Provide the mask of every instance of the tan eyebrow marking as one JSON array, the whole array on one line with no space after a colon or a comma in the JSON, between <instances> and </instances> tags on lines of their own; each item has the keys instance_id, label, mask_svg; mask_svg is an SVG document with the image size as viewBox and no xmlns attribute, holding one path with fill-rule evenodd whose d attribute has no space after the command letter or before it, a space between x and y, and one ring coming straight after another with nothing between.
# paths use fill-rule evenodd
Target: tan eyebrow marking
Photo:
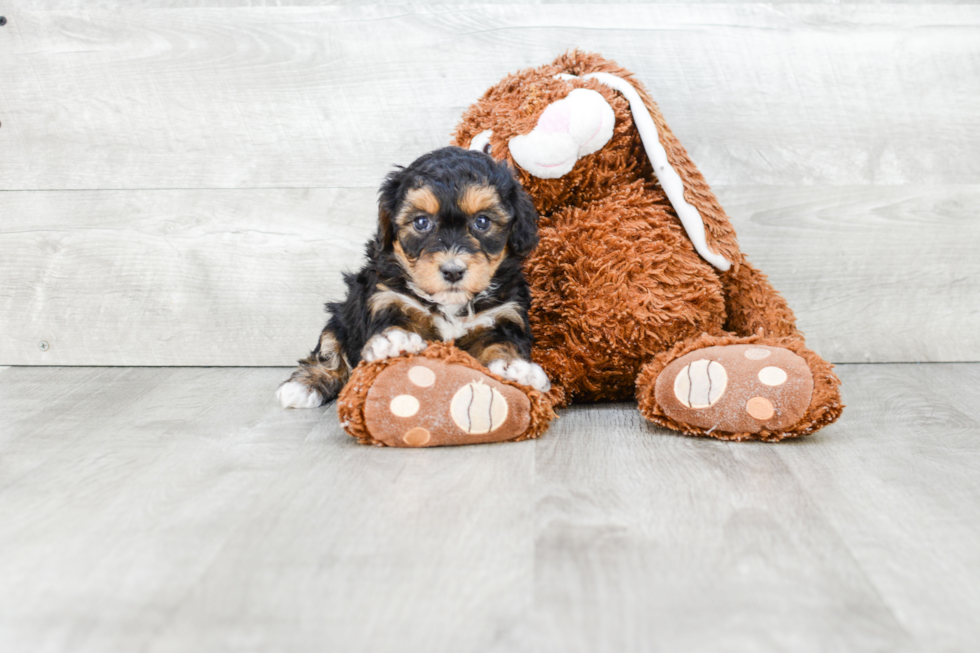
<instances>
[{"instance_id":1,"label":"tan eyebrow marking","mask_svg":"<svg viewBox=\"0 0 980 653\"><path fill-rule=\"evenodd\" d=\"M440 204L438 199L429 187L423 187L410 190L406 195L406 204L410 205L416 209L422 211L431 215L435 215L439 212Z\"/></svg>"},{"instance_id":2,"label":"tan eyebrow marking","mask_svg":"<svg viewBox=\"0 0 980 653\"><path fill-rule=\"evenodd\" d=\"M459 208L467 214L472 215L482 210L499 209L500 200L495 188L485 185L469 185L461 195L458 201Z\"/></svg>"}]
</instances>

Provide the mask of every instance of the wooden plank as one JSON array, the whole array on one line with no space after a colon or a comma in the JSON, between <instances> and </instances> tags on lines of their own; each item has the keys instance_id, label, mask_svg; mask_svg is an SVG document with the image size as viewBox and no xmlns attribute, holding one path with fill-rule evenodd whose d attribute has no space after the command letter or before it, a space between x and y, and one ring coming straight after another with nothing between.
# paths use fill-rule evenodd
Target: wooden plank
<instances>
[{"instance_id":1,"label":"wooden plank","mask_svg":"<svg viewBox=\"0 0 980 653\"><path fill-rule=\"evenodd\" d=\"M164 9L217 7L234 8L287 7L348 6L363 4L356 0L141 0L140 6L144 8ZM745 0L696 0L692 4L764 4L769 5L796 4L850 5L861 4L881 4L881 0L848 0L842 3L835 0L771 0L765 3L757 3ZM91 6L91 0L18 0L17 5L21 10L47 10L84 9ZM453 0L452 7L465 7L489 5L512 5L514 0ZM520 4L561 5L582 5L595 4L595 0L528 0ZM97 6L101 9L126 9L133 5L122 0L99 0ZM646 4L677 4L677 0L626 0L617 4L641 5ZM381 5L404 5L403 0L375 0L370 4ZM944 0L933 4L960 4L973 2L971 0ZM918 0L889 0L888 4L912 4Z\"/></svg>"},{"instance_id":2,"label":"wooden plank","mask_svg":"<svg viewBox=\"0 0 980 653\"><path fill-rule=\"evenodd\" d=\"M34 372L26 373L20 368L0 367L0 417L0 494L24 479L45 473L45 466L52 459L70 451L69 457L77 456L79 452L71 435L78 427L78 418L89 421L104 421L142 398L170 376L169 370L160 370L158 374L151 376L137 369L99 368L80 368L68 370L60 368L37 368Z\"/></svg>"},{"instance_id":3,"label":"wooden plank","mask_svg":"<svg viewBox=\"0 0 980 653\"><path fill-rule=\"evenodd\" d=\"M208 650L480 650L487 641L506 642L506 631L529 607L531 592L531 493L534 447L525 445L405 452L360 446L340 430L334 410L282 411L272 395L287 369L127 370L84 385L84 392L130 395L144 383L166 378L134 402L110 412L76 399L57 426L43 428L44 440L62 445L56 454L30 446L38 430L25 427L0 433L5 458L19 468L43 459L43 466L0 491L0 541L5 542L0 570L0 650L171 651L201 647ZM38 417L21 389L33 385L37 396L50 400L88 380L85 370L62 370L59 378L32 368L14 368L0 373L0 392L16 394L4 408L20 416Z\"/></svg>"},{"instance_id":4,"label":"wooden plank","mask_svg":"<svg viewBox=\"0 0 980 653\"><path fill-rule=\"evenodd\" d=\"M980 365L929 365L907 366L877 365L839 368L844 381L845 419L815 447L796 444L776 449L779 456L847 547L852 557L907 632L923 645L923 651L968 651L980 645L980 624L975 617L980 607L980 477L976 472L980 451L980 407L977 402L977 389L980 385Z\"/></svg>"},{"instance_id":5,"label":"wooden plank","mask_svg":"<svg viewBox=\"0 0 980 653\"><path fill-rule=\"evenodd\" d=\"M771 279L797 313L800 326L812 347L833 362L980 361L980 264L973 253L980 242L980 223L975 219L980 205L980 187L893 187L865 186L825 188L719 188L722 204L733 217L743 250Z\"/></svg>"},{"instance_id":6,"label":"wooden plank","mask_svg":"<svg viewBox=\"0 0 980 653\"><path fill-rule=\"evenodd\" d=\"M373 231L376 211L374 189L26 192L0 193L0 252L0 333L0 364L61 365L289 365L312 347L325 319L322 303L342 297L341 271L359 268L364 243ZM980 224L974 218L980 203L980 186L915 187L821 187L817 188L721 187L716 189L735 222L744 251L788 298L812 347L834 362L938 361L980 361L980 266L973 252L980 239Z\"/></svg>"},{"instance_id":7,"label":"wooden plank","mask_svg":"<svg viewBox=\"0 0 980 653\"><path fill-rule=\"evenodd\" d=\"M151 651L183 651L194 640L210 650L221 650L230 642L251 642L257 651L266 647L272 628L276 648L283 650L444 651L524 651L519 628L532 604L534 578L532 549L534 447L523 444L409 452L362 447L340 432L332 407L276 482L270 484L252 516L201 579L199 588L176 609L169 627L158 636ZM253 581L242 585L242 568L248 568ZM269 440L280 437L270 429ZM255 617L243 623L242 615Z\"/></svg>"},{"instance_id":8,"label":"wooden plank","mask_svg":"<svg viewBox=\"0 0 980 653\"><path fill-rule=\"evenodd\" d=\"M542 651L639 650L717 651L723 643L732 650L921 650L968 651L980 643L978 575L980 571L980 487L974 463L980 451L980 414L975 401L980 365L850 365L839 368L848 408L840 422L810 438L779 445L725 443L666 436L620 405L582 408L563 418L538 445L539 501L535 570L539 589L535 631Z\"/></svg>"},{"instance_id":9,"label":"wooden plank","mask_svg":"<svg viewBox=\"0 0 980 653\"><path fill-rule=\"evenodd\" d=\"M532 632L537 636L534 651L734 651L916 650L915 643L850 556L847 548L772 445L682 438L648 425L631 405L604 404L567 413L537 446L538 496L535 565L538 592ZM833 427L811 442L839 437Z\"/></svg>"},{"instance_id":10,"label":"wooden plank","mask_svg":"<svg viewBox=\"0 0 980 653\"><path fill-rule=\"evenodd\" d=\"M224 650L517 651L967 651L980 643L975 616L980 606L980 483L973 464L980 452L980 410L974 402L980 364L928 365L845 365L840 368L848 408L839 422L810 438L785 444L731 443L677 436L645 424L632 403L570 408L537 442L411 451L362 447L340 431L334 409L282 411L274 404L272 390L288 369L167 369L3 368L0 379L0 650L95 652Z\"/></svg>"},{"instance_id":11,"label":"wooden plank","mask_svg":"<svg viewBox=\"0 0 980 653\"><path fill-rule=\"evenodd\" d=\"M0 193L0 213L19 217L2 225L0 307L4 349L0 361L18 364L181 365L288 365L311 350L325 321L323 302L342 296L341 270L359 267L364 245L376 225L373 191L319 190L286 190Z\"/></svg>"},{"instance_id":12,"label":"wooden plank","mask_svg":"<svg viewBox=\"0 0 980 653\"><path fill-rule=\"evenodd\" d=\"M255 401L256 396L268 396L281 372L277 370L255 370L247 373L219 370L110 370L95 383L85 381L85 370L66 370L33 389L33 397L50 402L82 385L82 393L105 400L90 403L78 396L53 424L39 429L5 429L0 436L6 464L35 471L19 477L0 493L0 541L4 541L3 588L0 592L0 638L9 650L140 650L145 640L170 621L168 616L193 589L196 579L208 568L251 506L278 461L290 454L319 418L319 414L276 412L281 427L278 442L260 443L249 437L261 415L270 412L271 402ZM8 369L0 382L17 394L38 374L34 369ZM13 400L5 410L31 408Z\"/></svg>"},{"instance_id":13,"label":"wooden plank","mask_svg":"<svg viewBox=\"0 0 980 653\"><path fill-rule=\"evenodd\" d=\"M444 143L463 109L507 72L545 62L573 45L602 52L632 69L651 87L669 121L712 183L798 185L974 183L980 173L980 132L973 117L980 111L980 8L975 5L850 5L830 10L821 5L647 5L561 5L367 6L80 10L48 11L5 10L10 21L0 32L0 64L6 72L0 95L0 189L72 189L374 186L385 169Z\"/></svg>"}]
</instances>

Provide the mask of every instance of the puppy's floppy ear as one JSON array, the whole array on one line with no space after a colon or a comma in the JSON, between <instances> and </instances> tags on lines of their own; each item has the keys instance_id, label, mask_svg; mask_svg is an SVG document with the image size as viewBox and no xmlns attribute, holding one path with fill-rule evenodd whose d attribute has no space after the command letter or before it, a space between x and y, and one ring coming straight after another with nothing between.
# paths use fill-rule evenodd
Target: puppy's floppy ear
<instances>
[{"instance_id":1,"label":"puppy's floppy ear","mask_svg":"<svg viewBox=\"0 0 980 653\"><path fill-rule=\"evenodd\" d=\"M392 221L394 216L397 212L400 188L405 176L405 169L401 166L397 166L397 169L387 176L379 191L379 206L377 239L381 244L384 250L390 250L393 246L395 236Z\"/></svg>"},{"instance_id":2,"label":"puppy's floppy ear","mask_svg":"<svg viewBox=\"0 0 980 653\"><path fill-rule=\"evenodd\" d=\"M537 213L532 201L521 185L515 180L511 189L510 202L514 214L514 218L508 240L508 248L512 254L523 257L530 253L538 244L537 221Z\"/></svg>"}]
</instances>

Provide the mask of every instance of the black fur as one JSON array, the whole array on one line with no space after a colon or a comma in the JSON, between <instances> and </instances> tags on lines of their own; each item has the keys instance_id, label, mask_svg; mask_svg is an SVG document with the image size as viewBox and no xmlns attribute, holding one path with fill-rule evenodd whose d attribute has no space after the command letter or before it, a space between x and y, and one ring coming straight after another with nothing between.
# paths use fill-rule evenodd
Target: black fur
<instances>
[{"instance_id":1,"label":"black fur","mask_svg":"<svg viewBox=\"0 0 980 653\"><path fill-rule=\"evenodd\" d=\"M433 221L438 224L428 234L408 232L398 242L408 256L414 258L424 251L468 250L475 255L498 256L506 245L507 252L494 273L489 289L477 295L466 308L478 313L512 301L520 307L523 324L501 319L489 330L468 333L456 342L457 346L474 354L495 343L509 343L523 359L529 359L532 339L527 313L530 306L530 291L523 273L523 260L537 244L537 217L533 204L506 163L496 161L487 154L447 146L424 155L407 167L399 168L387 176L379 191L378 231L366 247L367 263L360 271L343 275L348 291L344 301L325 304L329 319L322 333L332 335L340 344L344 359L340 369L331 374L317 373L315 367L328 358L330 352L320 352L320 343L291 377L318 391L325 403L336 397L350 372L361 360L361 351L371 337L395 326L417 333L427 340L440 340L440 334L417 315L393 306L371 314L369 300L381 286L414 299L435 315L441 307L415 292L394 251L399 229L395 221L409 192L424 185L439 198L440 211ZM508 216L506 229L494 229L492 234L477 233L473 228L473 216L467 216L457 206L458 195L472 184L490 185L495 189Z\"/></svg>"}]
</instances>

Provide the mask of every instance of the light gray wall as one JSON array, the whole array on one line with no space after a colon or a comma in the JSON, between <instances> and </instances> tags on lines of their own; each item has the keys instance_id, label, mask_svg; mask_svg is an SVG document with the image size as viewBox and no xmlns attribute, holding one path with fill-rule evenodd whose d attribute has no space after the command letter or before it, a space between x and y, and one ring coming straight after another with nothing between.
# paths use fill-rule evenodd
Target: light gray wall
<instances>
[{"instance_id":1,"label":"light gray wall","mask_svg":"<svg viewBox=\"0 0 980 653\"><path fill-rule=\"evenodd\" d=\"M283 365L308 352L323 324L322 302L340 296L340 272L360 265L362 244L373 228L375 188L389 168L445 143L462 110L507 72L545 62L572 46L601 52L639 74L732 216L744 250L789 299L812 346L833 361L980 361L980 7L974 4L547 4L373 5L173 0L133 4L0 0L0 96L0 364L213 365Z\"/></svg>"}]
</instances>

